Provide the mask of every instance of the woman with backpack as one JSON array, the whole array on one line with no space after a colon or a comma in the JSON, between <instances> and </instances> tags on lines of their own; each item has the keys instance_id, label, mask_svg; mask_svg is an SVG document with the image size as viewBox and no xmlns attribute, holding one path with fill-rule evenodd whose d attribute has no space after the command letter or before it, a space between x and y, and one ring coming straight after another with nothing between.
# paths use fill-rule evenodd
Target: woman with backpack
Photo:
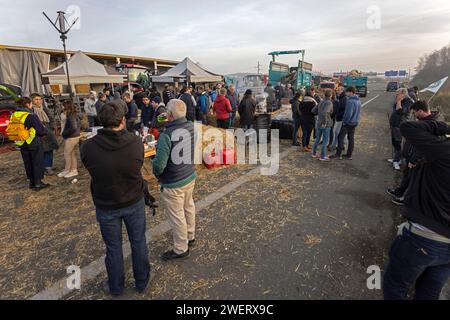
<instances>
[{"instance_id":1,"label":"woman with backpack","mask_svg":"<svg viewBox=\"0 0 450 320\"><path fill-rule=\"evenodd\" d=\"M64 152L65 164L65 168L62 172L58 174L58 177L63 178L70 178L74 177L78 175L77 164L77 160L75 150L80 140L81 120L76 107L71 100L68 100L63 103L66 120L62 135L65 141Z\"/></svg>"}]
</instances>

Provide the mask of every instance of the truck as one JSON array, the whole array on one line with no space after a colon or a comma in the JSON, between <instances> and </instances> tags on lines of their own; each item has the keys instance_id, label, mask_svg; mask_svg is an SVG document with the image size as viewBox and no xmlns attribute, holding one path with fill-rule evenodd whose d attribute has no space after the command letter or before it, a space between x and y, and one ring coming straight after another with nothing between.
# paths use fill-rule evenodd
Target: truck
<instances>
[{"instance_id":1,"label":"truck","mask_svg":"<svg viewBox=\"0 0 450 320\"><path fill-rule=\"evenodd\" d=\"M305 50L293 50L291 51L277 51L269 53L272 57L269 69L269 83L274 86L280 83L291 83L296 90L305 87L310 87L312 80L312 64L305 62L304 61ZM278 62L275 61L275 57L281 55L290 55L293 54L301 54L302 56L298 63L298 67L290 68L289 65Z\"/></svg>"},{"instance_id":2,"label":"truck","mask_svg":"<svg viewBox=\"0 0 450 320\"><path fill-rule=\"evenodd\" d=\"M357 91L357 94L361 97L366 97L368 92L367 86L368 78L367 76L363 76L362 73L356 70L352 70L348 75L344 77L343 81L344 85L345 88L350 87L355 87Z\"/></svg>"}]
</instances>

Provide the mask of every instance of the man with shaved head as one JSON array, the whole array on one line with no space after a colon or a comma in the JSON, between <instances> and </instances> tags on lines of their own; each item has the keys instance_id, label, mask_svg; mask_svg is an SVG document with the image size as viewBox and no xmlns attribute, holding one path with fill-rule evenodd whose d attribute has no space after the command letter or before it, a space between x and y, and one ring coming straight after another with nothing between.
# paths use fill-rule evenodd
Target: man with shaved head
<instances>
[{"instance_id":1,"label":"man with shaved head","mask_svg":"<svg viewBox=\"0 0 450 320\"><path fill-rule=\"evenodd\" d=\"M193 193L195 185L196 173L194 163L194 124L186 119L186 113L187 109L186 105L182 100L176 99L171 99L167 106L167 117L169 122L160 136L158 140L158 148L156 156L153 162L153 172L158 179L161 185L161 198L165 205L165 209L168 215L173 235L173 249L162 254L161 257L164 261L187 258L189 255L189 247L193 246L195 242L195 206L193 198Z\"/></svg>"}]
</instances>

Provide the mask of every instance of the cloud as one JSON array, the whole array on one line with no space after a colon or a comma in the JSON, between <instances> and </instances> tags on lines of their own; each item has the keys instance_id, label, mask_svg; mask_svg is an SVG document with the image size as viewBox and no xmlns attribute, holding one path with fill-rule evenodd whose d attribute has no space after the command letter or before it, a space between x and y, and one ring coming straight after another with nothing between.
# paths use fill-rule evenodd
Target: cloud
<instances>
[{"instance_id":1,"label":"cloud","mask_svg":"<svg viewBox=\"0 0 450 320\"><path fill-rule=\"evenodd\" d=\"M187 56L216 72L231 73L242 71L255 71L258 60L266 69L271 58L266 54L272 50L306 49L306 59L314 64L316 69L328 72L358 68L377 70L391 69L399 65L414 67L419 56L445 45L450 33L450 4L445 0L424 3L418 0L348 1L343 3L329 0L316 1L310 0L301 1L287 0L280 2L265 0L252 1L236 0L217 2L202 0L189 2L179 1L154 1L134 0L132 6L126 1L112 0L105 2L83 0L77 1L52 1L0 0L1 10L0 43L59 48L61 44L57 34L41 14L43 10L55 17L57 10L64 10L70 5L78 5L81 10L81 30L73 30L69 35L68 45L70 49L148 56L180 60ZM381 18L381 30L369 30L366 23L368 18L367 8L374 5L380 8ZM298 56L284 56L279 59L294 66L297 62Z\"/></svg>"}]
</instances>

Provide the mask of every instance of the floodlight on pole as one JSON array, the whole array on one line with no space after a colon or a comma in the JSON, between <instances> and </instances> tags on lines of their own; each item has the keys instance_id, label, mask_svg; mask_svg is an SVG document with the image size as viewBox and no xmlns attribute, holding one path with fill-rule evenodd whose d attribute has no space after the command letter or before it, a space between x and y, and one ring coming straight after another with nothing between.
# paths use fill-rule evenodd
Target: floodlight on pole
<instances>
[{"instance_id":1,"label":"floodlight on pole","mask_svg":"<svg viewBox=\"0 0 450 320\"><path fill-rule=\"evenodd\" d=\"M65 12L59 11L56 13L58 14L57 18L55 22L52 21L44 11L43 14L52 25L56 29L60 35L60 39L62 40L63 45L67 79L70 97L73 98L73 93L70 81L70 79L68 63L66 47L67 34L76 23L79 18L77 17L71 25L65 17ZM67 25L69 26L67 29ZM57 23L59 26L58 28Z\"/></svg>"}]
</instances>

